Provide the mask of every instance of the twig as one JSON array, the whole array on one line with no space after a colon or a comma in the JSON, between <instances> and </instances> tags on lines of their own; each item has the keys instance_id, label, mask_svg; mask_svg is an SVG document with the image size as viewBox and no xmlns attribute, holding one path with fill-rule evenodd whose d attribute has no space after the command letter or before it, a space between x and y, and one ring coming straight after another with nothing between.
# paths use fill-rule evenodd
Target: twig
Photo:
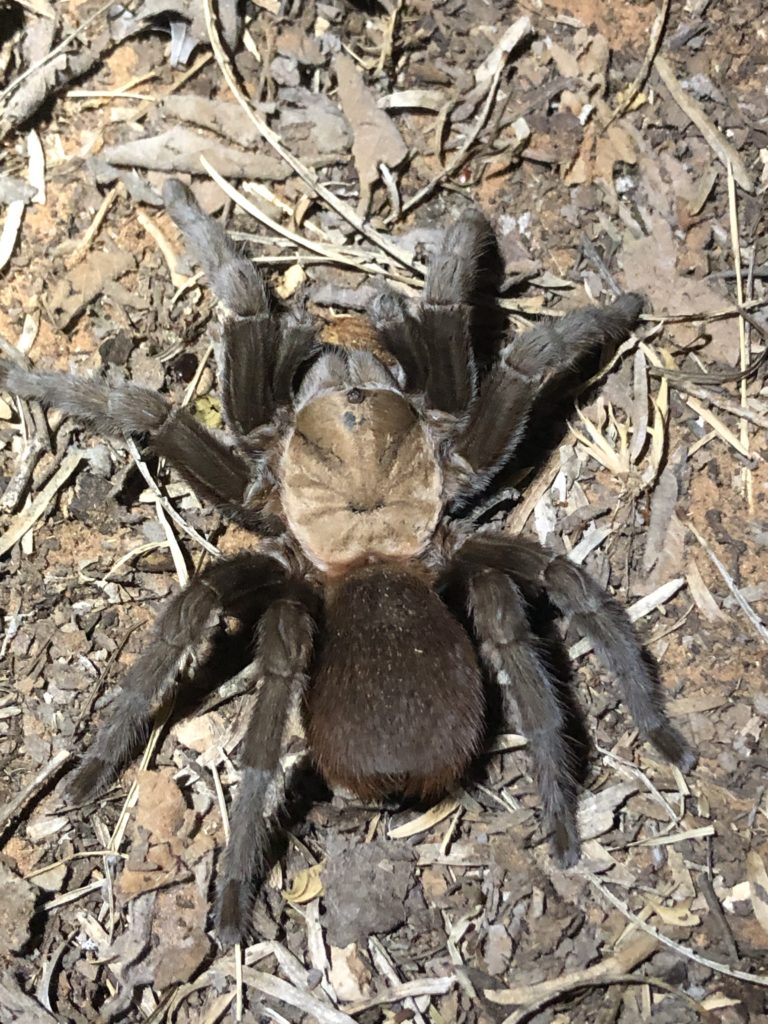
<instances>
[{"instance_id":1,"label":"twig","mask_svg":"<svg viewBox=\"0 0 768 1024\"><path fill-rule=\"evenodd\" d=\"M618 910L628 920L652 937L678 954L718 973L752 984L768 987L768 975L761 975L740 971L714 960L701 956L692 950L669 938L629 909L595 874L587 870L584 875L612 906Z\"/></svg>"},{"instance_id":2,"label":"twig","mask_svg":"<svg viewBox=\"0 0 768 1024\"><path fill-rule=\"evenodd\" d=\"M216 60L228 87L262 137L276 152L326 204L363 235L402 265L414 273L418 272L408 254L388 241L385 237L365 223L354 210L319 181L316 174L285 147L280 138L256 112L241 88L235 76L232 65L223 48L213 8L213 0L203 0L204 13L209 40Z\"/></svg>"},{"instance_id":3,"label":"twig","mask_svg":"<svg viewBox=\"0 0 768 1024\"><path fill-rule=\"evenodd\" d=\"M47 449L47 443L36 434L26 442L23 452L19 457L16 468L7 485L0 501L0 510L10 513L16 510L28 488L36 465L40 457Z\"/></svg>"},{"instance_id":4,"label":"twig","mask_svg":"<svg viewBox=\"0 0 768 1024\"><path fill-rule=\"evenodd\" d=\"M320 1024L355 1024L352 1017L322 1002L315 997L278 977L246 966L243 970L243 979L245 984L270 997L275 998L309 1015Z\"/></svg>"},{"instance_id":5,"label":"twig","mask_svg":"<svg viewBox=\"0 0 768 1024\"><path fill-rule=\"evenodd\" d=\"M132 439L128 439L127 444L136 465L140 473L168 516L189 536L193 539L205 550L217 559L221 557L221 553L218 548L201 535L195 528L189 525L177 511L164 494L150 472L135 443Z\"/></svg>"},{"instance_id":6,"label":"twig","mask_svg":"<svg viewBox=\"0 0 768 1024\"><path fill-rule=\"evenodd\" d=\"M30 505L16 515L13 523L5 533L0 536L0 557L12 548L34 525L44 514L53 498L64 485L83 460L83 453L79 450L75 450L66 455L57 471Z\"/></svg>"},{"instance_id":7,"label":"twig","mask_svg":"<svg viewBox=\"0 0 768 1024\"><path fill-rule=\"evenodd\" d=\"M699 130L707 143L721 162L727 167L728 163L732 164L736 181L748 193L754 193L754 184L745 164L739 153L712 122L697 100L683 89L676 77L673 69L664 55L657 55L655 62L656 71L675 102Z\"/></svg>"},{"instance_id":8,"label":"twig","mask_svg":"<svg viewBox=\"0 0 768 1024\"><path fill-rule=\"evenodd\" d=\"M73 269L85 256L116 197L120 188L120 183L111 188L102 201L82 239L77 243L74 249L65 261L65 265L68 270Z\"/></svg>"},{"instance_id":9,"label":"twig","mask_svg":"<svg viewBox=\"0 0 768 1024\"><path fill-rule=\"evenodd\" d=\"M511 54L525 37L531 34L532 28L530 20L526 15L516 21L505 34L499 60L490 80L485 102L472 130L459 150L447 166L426 185L402 205L402 214L407 213L433 193L442 182L451 177L460 169L469 157L472 148L486 125L495 101L501 80Z\"/></svg>"},{"instance_id":10,"label":"twig","mask_svg":"<svg viewBox=\"0 0 768 1024\"><path fill-rule=\"evenodd\" d=\"M606 128L629 110L645 82L650 72L658 51L672 0L662 0L662 4L658 11L652 27L646 54L640 69L621 102L607 123Z\"/></svg>"},{"instance_id":11,"label":"twig","mask_svg":"<svg viewBox=\"0 0 768 1024\"><path fill-rule=\"evenodd\" d=\"M659 944L648 936L640 936L589 968L575 970L554 978L550 978L533 985L525 984L503 989L486 989L483 994L488 1001L501 1006L519 1006L526 1014L532 1007L539 1007L565 993L584 986L608 983L615 975L624 976L653 954ZM510 1021L517 1019L514 1015L505 1020Z\"/></svg>"},{"instance_id":12,"label":"twig","mask_svg":"<svg viewBox=\"0 0 768 1024\"><path fill-rule=\"evenodd\" d=\"M768 629L743 595L724 565L703 537L689 521L686 526L700 544L716 568L749 621L763 641L768 645Z\"/></svg>"},{"instance_id":13,"label":"twig","mask_svg":"<svg viewBox=\"0 0 768 1024\"><path fill-rule=\"evenodd\" d=\"M744 306L744 294L741 270L741 258L735 185L732 165L729 160L727 167L729 211L729 221L734 264L737 300L739 307ZM747 336L744 315L738 317L740 365L742 377L740 383L740 398L742 408L747 406L747 371L750 365L749 340ZM753 481L751 469L747 466L742 466L741 474L749 512L754 515ZM747 424L742 418L740 422L740 442L749 454L749 434Z\"/></svg>"},{"instance_id":14,"label":"twig","mask_svg":"<svg viewBox=\"0 0 768 1024\"><path fill-rule=\"evenodd\" d=\"M397 1002L420 996L436 996L445 994L456 985L459 979L456 975L448 975L440 978L425 978L403 983L368 999L347 1004L346 1008L350 1014L359 1014L370 1008L392 1002Z\"/></svg>"},{"instance_id":15,"label":"twig","mask_svg":"<svg viewBox=\"0 0 768 1024\"><path fill-rule=\"evenodd\" d=\"M19 814L30 800L47 781L58 772L59 768L67 762L72 756L71 751L61 750L45 765L40 770L28 784L0 809L0 830L4 829L8 822Z\"/></svg>"}]
</instances>

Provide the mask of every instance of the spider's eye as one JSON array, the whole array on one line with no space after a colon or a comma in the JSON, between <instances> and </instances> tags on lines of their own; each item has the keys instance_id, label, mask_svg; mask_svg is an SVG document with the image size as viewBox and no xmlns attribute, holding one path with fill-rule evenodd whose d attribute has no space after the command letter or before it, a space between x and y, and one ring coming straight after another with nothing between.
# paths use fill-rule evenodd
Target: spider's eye
<instances>
[{"instance_id":1,"label":"spider's eye","mask_svg":"<svg viewBox=\"0 0 768 1024\"><path fill-rule=\"evenodd\" d=\"M365 399L365 392L358 388L352 388L347 392L346 397L347 401L352 404L361 404Z\"/></svg>"}]
</instances>

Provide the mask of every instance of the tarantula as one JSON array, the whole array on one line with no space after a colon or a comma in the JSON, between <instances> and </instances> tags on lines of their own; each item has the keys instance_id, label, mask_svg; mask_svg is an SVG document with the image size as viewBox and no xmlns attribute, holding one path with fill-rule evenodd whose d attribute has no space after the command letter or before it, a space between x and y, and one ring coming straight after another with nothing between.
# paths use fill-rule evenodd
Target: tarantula
<instances>
[{"instance_id":1,"label":"tarantula","mask_svg":"<svg viewBox=\"0 0 768 1024\"><path fill-rule=\"evenodd\" d=\"M434 799L459 782L482 747L487 721L484 669L499 682L505 708L527 737L554 855L566 866L578 859L577 789L556 681L529 622L528 603L544 595L589 638L603 664L618 680L640 734L683 771L695 763L691 749L667 718L657 678L624 611L583 569L526 538L512 536L493 526L474 528L467 511L517 449L543 384L604 342L627 338L641 310L642 298L626 293L607 308L581 309L504 342L492 366L480 371L473 336L473 306L485 255L497 244L489 223L477 209L469 210L449 229L429 268L423 296L416 309L390 290L379 295L369 314L389 361L366 351L321 347L314 324L302 313L277 311L260 274L180 182L170 180L165 187L165 203L225 311L218 350L219 382L228 442L149 388L1 365L0 383L17 395L59 408L106 435L141 437L186 478L198 494L262 538L257 548L207 566L167 604L68 788L78 802L95 795L115 777L222 617L254 610L258 698L240 753L241 778L231 818L231 837L218 869L216 926L223 944L239 941L247 932L255 877L263 869L268 840L267 819L283 798L280 759L289 715L301 712L311 759L325 780L368 799L402 795ZM445 597L449 587L461 595L463 611L451 607Z\"/></svg>"}]
</instances>

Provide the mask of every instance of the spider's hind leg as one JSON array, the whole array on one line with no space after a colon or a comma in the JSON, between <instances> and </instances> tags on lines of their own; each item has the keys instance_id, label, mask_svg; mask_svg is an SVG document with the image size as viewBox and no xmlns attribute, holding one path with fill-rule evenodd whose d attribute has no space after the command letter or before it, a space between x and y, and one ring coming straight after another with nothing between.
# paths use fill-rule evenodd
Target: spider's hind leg
<instances>
[{"instance_id":1,"label":"spider's hind leg","mask_svg":"<svg viewBox=\"0 0 768 1024\"><path fill-rule=\"evenodd\" d=\"M307 685L307 675L313 648L313 621L305 607L295 600L279 599L266 611L259 624L257 658L261 671L261 681L253 714L244 738L240 757L241 775L230 823L230 839L219 868L215 917L219 939L225 947L241 941L248 933L252 903L257 876L264 871L269 839L268 822L284 801L284 781L280 765L287 727L299 707Z\"/></svg>"},{"instance_id":2,"label":"spider's hind leg","mask_svg":"<svg viewBox=\"0 0 768 1024\"><path fill-rule=\"evenodd\" d=\"M544 592L561 612L571 616L573 624L593 645L598 658L620 684L625 702L643 738L649 740L667 760L686 772L695 765L696 755L682 735L672 724L665 710L663 691L652 661L644 651L628 616L620 604L592 579L586 570L562 556L555 555L534 541L518 537L511 538L487 534L475 536L460 549L455 558L461 563L473 567L491 566L509 575L524 592Z\"/></svg>"},{"instance_id":3,"label":"spider's hind leg","mask_svg":"<svg viewBox=\"0 0 768 1024\"><path fill-rule=\"evenodd\" d=\"M154 636L150 638L143 653L130 668L111 706L108 717L67 786L67 796L77 804L96 796L108 785L127 762L137 746L148 734L152 718L159 707L176 692L184 672L192 665L223 613L237 610L245 600L251 606L267 600L283 577L284 571L279 563L265 556L246 554L215 564L190 581L186 588L169 600L154 626Z\"/></svg>"},{"instance_id":4,"label":"spider's hind leg","mask_svg":"<svg viewBox=\"0 0 768 1024\"><path fill-rule=\"evenodd\" d=\"M292 399L294 378L301 364L309 358L316 346L316 331L310 318L294 313L282 315L275 308L261 273L238 249L219 222L202 211L190 190L176 179L168 179L163 194L167 210L183 234L190 254L206 273L212 290L225 310L218 359L223 412L226 424L238 437L243 438L271 420L277 408Z\"/></svg>"},{"instance_id":5,"label":"spider's hind leg","mask_svg":"<svg viewBox=\"0 0 768 1024\"><path fill-rule=\"evenodd\" d=\"M551 833L553 852L563 866L572 866L578 860L580 847L577 823L577 784L572 751L566 736L565 711L559 700L555 681L541 655L529 624L523 595L511 578L493 569L478 569L469 575L469 603L482 657L492 671L496 673L502 692L505 714L518 721L527 739L548 828Z\"/></svg>"}]
</instances>

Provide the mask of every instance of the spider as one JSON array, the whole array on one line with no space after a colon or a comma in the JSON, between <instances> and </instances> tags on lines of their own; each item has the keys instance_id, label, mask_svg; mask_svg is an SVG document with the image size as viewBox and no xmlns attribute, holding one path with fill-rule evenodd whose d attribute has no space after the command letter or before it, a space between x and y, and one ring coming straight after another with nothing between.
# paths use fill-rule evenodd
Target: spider
<instances>
[{"instance_id":1,"label":"spider","mask_svg":"<svg viewBox=\"0 0 768 1024\"><path fill-rule=\"evenodd\" d=\"M493 523L477 528L469 512L522 442L527 421L544 384L605 342L624 341L637 321L643 299L626 293L608 307L580 309L503 342L494 362L483 370L476 355L472 307L495 236L483 213L471 208L448 230L428 270L423 296L415 308L394 291L381 292L369 314L388 360L366 351L323 347L306 313L277 310L258 271L180 182L169 180L164 191L166 206L224 310L217 354L225 440L148 388L22 368L6 360L0 368L0 381L11 393L56 407L106 435L141 437L188 481L199 495L261 538L253 549L207 566L167 603L141 656L133 664L67 790L78 803L95 796L116 777L149 727L156 709L173 696L222 618L250 608L259 685L256 706L242 742L239 785L231 817L231 836L218 868L215 920L219 940L226 946L247 936L255 881L265 868L269 819L285 798L280 759L291 713L302 715L310 759L327 782L369 800L401 796L434 799L458 784L482 749L487 724L486 679L496 677L504 711L526 735L553 853L562 865L578 860L577 787L558 685L530 623L529 604L544 596L590 640L605 667L618 679L639 733L684 772L693 767L695 755L665 714L660 683L623 609L583 569L528 538L512 536ZM458 611L446 598L449 588L462 595Z\"/></svg>"}]
</instances>

